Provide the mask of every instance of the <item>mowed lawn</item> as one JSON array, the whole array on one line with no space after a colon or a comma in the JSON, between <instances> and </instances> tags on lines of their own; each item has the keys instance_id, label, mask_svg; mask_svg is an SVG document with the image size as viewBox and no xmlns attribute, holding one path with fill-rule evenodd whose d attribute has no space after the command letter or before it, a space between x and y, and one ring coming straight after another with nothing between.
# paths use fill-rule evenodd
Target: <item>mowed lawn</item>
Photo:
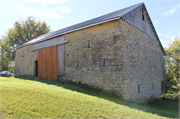
<instances>
[{"instance_id":1,"label":"mowed lawn","mask_svg":"<svg viewBox=\"0 0 180 119\"><path fill-rule=\"evenodd\" d=\"M179 118L179 104L177 103L165 101L161 101L157 103L147 104L148 103L142 104L136 104L124 101L114 96L109 96L99 93L94 92L72 84L64 84L56 81L52 81L35 79L30 79L10 78L0 77L0 86L1 90L0 95L0 103L1 101L0 110L1 118L61 118Z\"/></svg>"}]
</instances>

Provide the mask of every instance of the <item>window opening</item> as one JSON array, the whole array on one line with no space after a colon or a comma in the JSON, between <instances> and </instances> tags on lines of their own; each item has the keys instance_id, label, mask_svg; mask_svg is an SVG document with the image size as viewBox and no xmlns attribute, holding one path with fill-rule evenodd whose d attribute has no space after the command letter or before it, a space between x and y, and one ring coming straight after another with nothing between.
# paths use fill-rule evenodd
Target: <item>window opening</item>
<instances>
[{"instance_id":1,"label":"window opening","mask_svg":"<svg viewBox=\"0 0 180 119\"><path fill-rule=\"evenodd\" d=\"M103 61L103 66L105 66L105 58Z\"/></svg>"},{"instance_id":2,"label":"window opening","mask_svg":"<svg viewBox=\"0 0 180 119\"><path fill-rule=\"evenodd\" d=\"M77 62L77 70L78 68L78 60Z\"/></svg>"},{"instance_id":3,"label":"window opening","mask_svg":"<svg viewBox=\"0 0 180 119\"><path fill-rule=\"evenodd\" d=\"M142 19L144 22L144 11L142 7Z\"/></svg>"},{"instance_id":4,"label":"window opening","mask_svg":"<svg viewBox=\"0 0 180 119\"><path fill-rule=\"evenodd\" d=\"M138 85L138 93L140 93L140 85Z\"/></svg>"},{"instance_id":5,"label":"window opening","mask_svg":"<svg viewBox=\"0 0 180 119\"><path fill-rule=\"evenodd\" d=\"M88 48L90 48L90 40L88 40Z\"/></svg>"}]
</instances>

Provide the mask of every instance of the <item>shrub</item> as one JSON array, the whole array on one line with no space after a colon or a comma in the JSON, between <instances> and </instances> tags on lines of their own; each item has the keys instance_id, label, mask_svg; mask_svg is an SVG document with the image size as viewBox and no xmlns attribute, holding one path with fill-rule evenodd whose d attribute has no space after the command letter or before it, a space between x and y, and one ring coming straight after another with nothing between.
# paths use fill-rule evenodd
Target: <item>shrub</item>
<instances>
[{"instance_id":1,"label":"shrub","mask_svg":"<svg viewBox=\"0 0 180 119\"><path fill-rule=\"evenodd\" d=\"M167 93L163 95L163 98L166 100L177 102L179 102L179 92L175 93L172 94L168 93Z\"/></svg>"}]
</instances>

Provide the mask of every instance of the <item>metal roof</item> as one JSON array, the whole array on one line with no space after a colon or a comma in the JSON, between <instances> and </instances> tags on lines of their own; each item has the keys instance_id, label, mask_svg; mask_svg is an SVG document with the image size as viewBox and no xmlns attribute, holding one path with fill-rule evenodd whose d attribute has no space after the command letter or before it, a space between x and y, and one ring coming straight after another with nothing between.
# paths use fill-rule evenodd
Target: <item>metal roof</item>
<instances>
[{"instance_id":1,"label":"metal roof","mask_svg":"<svg viewBox=\"0 0 180 119\"><path fill-rule=\"evenodd\" d=\"M18 48L23 47L29 45L44 41L45 40L58 36L68 33L85 28L100 24L111 21L119 19L126 14L143 5L144 9L146 10L146 14L148 18L148 20L158 41L159 43L159 45L164 55L166 55L166 54L161 43L157 34L151 20L147 11L143 2L123 9L118 10L114 12L103 15L99 17L88 20L71 26L55 31L42 35L29 41L19 45L19 46L16 47Z\"/></svg>"},{"instance_id":2,"label":"metal roof","mask_svg":"<svg viewBox=\"0 0 180 119\"><path fill-rule=\"evenodd\" d=\"M81 23L76 24L62 29L55 31L45 34L33 39L18 46L17 48L23 47L24 46L33 44L39 42L52 38L57 36L62 35L66 33L72 32L80 29L85 28L96 25L102 23L115 20L118 19L131 11L144 4L145 3L140 3L135 5L116 11L108 14L105 14L105 15L95 18L94 18L90 20L85 21Z\"/></svg>"}]
</instances>

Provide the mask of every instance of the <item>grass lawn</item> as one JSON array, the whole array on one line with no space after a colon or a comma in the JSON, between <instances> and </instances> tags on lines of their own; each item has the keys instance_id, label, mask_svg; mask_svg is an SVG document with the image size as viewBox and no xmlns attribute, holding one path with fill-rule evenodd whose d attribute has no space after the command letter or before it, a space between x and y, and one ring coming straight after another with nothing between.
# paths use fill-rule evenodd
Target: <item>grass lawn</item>
<instances>
[{"instance_id":1,"label":"grass lawn","mask_svg":"<svg viewBox=\"0 0 180 119\"><path fill-rule=\"evenodd\" d=\"M163 100L157 103L149 104L136 104L121 100L117 97L104 95L103 94L94 92L72 84L64 84L56 81L52 81L35 79L30 79L10 78L0 77L0 90L1 88L0 97L1 104L0 108L0 112L1 118L48 118L46 117L53 118L179 118L179 104L177 103L165 101Z\"/></svg>"}]
</instances>

